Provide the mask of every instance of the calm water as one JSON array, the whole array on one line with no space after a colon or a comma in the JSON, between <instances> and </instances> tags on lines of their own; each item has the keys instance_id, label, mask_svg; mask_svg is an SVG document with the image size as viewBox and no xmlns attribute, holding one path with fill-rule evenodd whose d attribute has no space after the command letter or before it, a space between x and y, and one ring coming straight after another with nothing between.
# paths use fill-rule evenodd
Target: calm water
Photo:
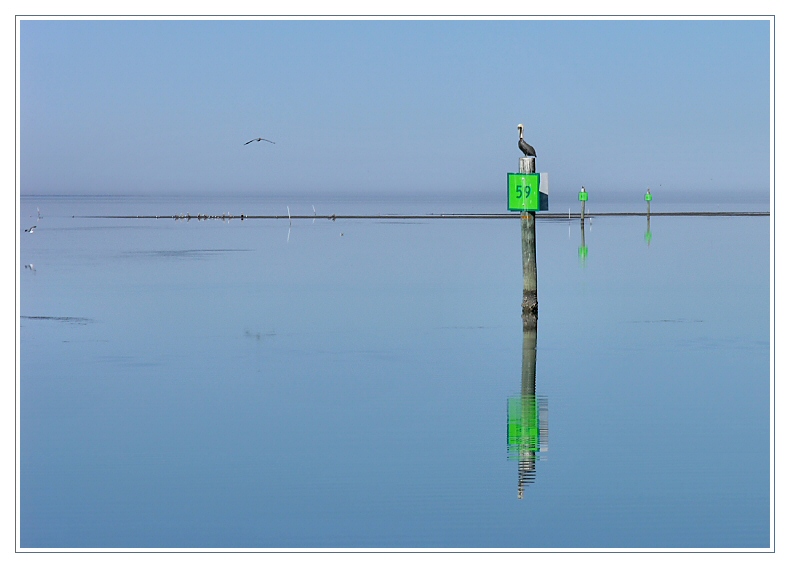
<instances>
[{"instance_id":1,"label":"calm water","mask_svg":"<svg viewBox=\"0 0 790 568\"><path fill-rule=\"evenodd\" d=\"M653 217L648 233L645 217L602 217L587 223L538 220L537 235L540 314L536 337L522 331L520 226L518 220L343 221L309 220L183 221L77 218L97 214L276 214L347 213L503 212L503 203L393 201L157 198L21 198L21 224L35 233L20 233L20 394L20 539L22 548L346 547L405 548L769 547L770 543L770 218ZM652 210L702 210L705 203L660 203L657 197ZM590 210L641 210L644 203L597 205L591 193ZM707 203L709 210L738 210L739 204ZM579 204L555 202L558 213Z\"/></svg>"}]
</instances>

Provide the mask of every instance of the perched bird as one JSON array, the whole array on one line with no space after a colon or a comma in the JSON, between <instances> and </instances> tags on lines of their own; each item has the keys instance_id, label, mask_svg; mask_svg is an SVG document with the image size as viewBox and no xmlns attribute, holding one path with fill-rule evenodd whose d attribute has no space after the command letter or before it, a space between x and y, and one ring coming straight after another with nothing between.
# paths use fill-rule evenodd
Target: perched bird
<instances>
[{"instance_id":1,"label":"perched bird","mask_svg":"<svg viewBox=\"0 0 790 568\"><path fill-rule=\"evenodd\" d=\"M519 149L523 152L525 156L532 156L536 157L536 153L534 148L523 139L523 125L519 124L517 127L519 131L519 140L518 145Z\"/></svg>"},{"instance_id":2,"label":"perched bird","mask_svg":"<svg viewBox=\"0 0 790 568\"><path fill-rule=\"evenodd\" d=\"M253 139L245 143L244 145L246 145L252 142L256 142L265 141L270 143L275 144L275 142L262 138L255 138L257 139Z\"/></svg>"},{"instance_id":3,"label":"perched bird","mask_svg":"<svg viewBox=\"0 0 790 568\"><path fill-rule=\"evenodd\" d=\"M24 232L29 233L33 233L36 228L35 224L33 227L32 225L29 229L25 229Z\"/></svg>"}]
</instances>

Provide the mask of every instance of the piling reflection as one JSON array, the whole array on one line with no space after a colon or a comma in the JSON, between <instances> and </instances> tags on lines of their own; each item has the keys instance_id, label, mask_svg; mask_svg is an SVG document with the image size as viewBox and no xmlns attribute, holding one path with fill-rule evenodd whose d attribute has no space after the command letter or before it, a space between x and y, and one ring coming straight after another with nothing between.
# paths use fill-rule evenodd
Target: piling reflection
<instances>
[{"instance_id":1,"label":"piling reflection","mask_svg":"<svg viewBox=\"0 0 790 568\"><path fill-rule=\"evenodd\" d=\"M522 500L525 487L535 482L536 470L536 463L548 449L548 405L546 397L536 397L536 360L537 322L524 317L523 326L522 369L521 393L508 398L507 415L507 434L508 460L518 461L518 498Z\"/></svg>"}]
</instances>

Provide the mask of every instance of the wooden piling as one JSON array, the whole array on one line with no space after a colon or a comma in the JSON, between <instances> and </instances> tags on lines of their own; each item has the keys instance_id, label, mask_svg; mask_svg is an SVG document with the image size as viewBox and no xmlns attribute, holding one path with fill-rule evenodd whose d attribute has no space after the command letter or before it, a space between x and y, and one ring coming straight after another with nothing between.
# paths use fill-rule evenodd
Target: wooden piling
<instances>
[{"instance_id":1,"label":"wooden piling","mask_svg":"<svg viewBox=\"0 0 790 568\"><path fill-rule=\"evenodd\" d=\"M537 327L538 308L536 254L535 233L535 213L531 211L523 211L521 217L522 258L523 278L523 288L522 317L525 330ZM519 172L524 174L535 173L535 157L524 157L519 159Z\"/></svg>"}]
</instances>

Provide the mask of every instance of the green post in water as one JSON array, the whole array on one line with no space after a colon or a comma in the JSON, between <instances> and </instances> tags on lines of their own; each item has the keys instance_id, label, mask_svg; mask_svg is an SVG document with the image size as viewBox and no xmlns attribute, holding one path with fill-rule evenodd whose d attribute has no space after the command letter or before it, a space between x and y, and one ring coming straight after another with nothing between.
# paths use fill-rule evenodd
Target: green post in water
<instances>
[{"instance_id":1,"label":"green post in water","mask_svg":"<svg viewBox=\"0 0 790 568\"><path fill-rule=\"evenodd\" d=\"M583 222L585 215L585 209L586 203L588 199L588 193L583 185L579 194L579 200L581 203L581 218Z\"/></svg>"}]
</instances>

